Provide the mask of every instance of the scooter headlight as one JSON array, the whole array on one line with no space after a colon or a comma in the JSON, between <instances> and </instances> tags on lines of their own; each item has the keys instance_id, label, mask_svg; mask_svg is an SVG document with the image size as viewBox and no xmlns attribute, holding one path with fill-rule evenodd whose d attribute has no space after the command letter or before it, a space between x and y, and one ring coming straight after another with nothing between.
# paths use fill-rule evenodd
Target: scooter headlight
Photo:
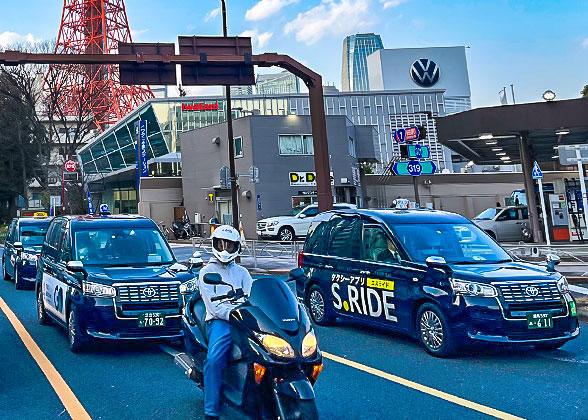
<instances>
[{"instance_id":1,"label":"scooter headlight","mask_svg":"<svg viewBox=\"0 0 588 420\"><path fill-rule=\"evenodd\" d=\"M288 358L293 358L296 356L294 350L290 344L282 338L273 335L265 334L267 335L259 334L258 336L262 344L267 351L271 354L279 357Z\"/></svg>"},{"instance_id":2,"label":"scooter headlight","mask_svg":"<svg viewBox=\"0 0 588 420\"><path fill-rule=\"evenodd\" d=\"M311 330L305 337L302 344L302 353L303 357L309 357L313 355L316 351L317 347L317 339L315 335Z\"/></svg>"}]
</instances>

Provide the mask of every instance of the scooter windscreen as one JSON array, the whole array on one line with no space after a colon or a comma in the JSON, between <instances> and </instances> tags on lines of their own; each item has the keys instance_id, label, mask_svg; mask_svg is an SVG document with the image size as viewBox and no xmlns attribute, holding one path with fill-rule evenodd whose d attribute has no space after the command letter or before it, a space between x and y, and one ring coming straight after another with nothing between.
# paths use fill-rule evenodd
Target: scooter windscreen
<instances>
[{"instance_id":1,"label":"scooter windscreen","mask_svg":"<svg viewBox=\"0 0 588 420\"><path fill-rule=\"evenodd\" d=\"M252 287L249 298L249 304L259 309L280 328L286 331L294 332L298 330L300 319L298 304L293 293L283 281L275 278L262 278L254 281Z\"/></svg>"}]
</instances>

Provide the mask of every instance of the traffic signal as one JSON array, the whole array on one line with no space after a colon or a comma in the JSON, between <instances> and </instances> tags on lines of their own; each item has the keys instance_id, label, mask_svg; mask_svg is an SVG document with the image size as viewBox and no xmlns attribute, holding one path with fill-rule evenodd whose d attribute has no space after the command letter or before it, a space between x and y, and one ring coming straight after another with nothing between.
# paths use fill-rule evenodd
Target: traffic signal
<instances>
[{"instance_id":1,"label":"traffic signal","mask_svg":"<svg viewBox=\"0 0 588 420\"><path fill-rule=\"evenodd\" d=\"M400 154L401 158L405 158L407 159L409 158L408 149L408 144L401 144L399 145L400 149Z\"/></svg>"},{"instance_id":2,"label":"traffic signal","mask_svg":"<svg viewBox=\"0 0 588 420\"><path fill-rule=\"evenodd\" d=\"M423 125L417 125L419 132L418 140L421 140L426 139L427 135L427 127Z\"/></svg>"}]
</instances>

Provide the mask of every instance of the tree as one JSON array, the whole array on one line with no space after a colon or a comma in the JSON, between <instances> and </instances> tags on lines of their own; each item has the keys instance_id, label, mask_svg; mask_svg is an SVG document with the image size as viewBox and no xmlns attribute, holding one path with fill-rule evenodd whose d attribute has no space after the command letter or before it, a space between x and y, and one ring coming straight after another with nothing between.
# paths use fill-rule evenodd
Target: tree
<instances>
[{"instance_id":1,"label":"tree","mask_svg":"<svg viewBox=\"0 0 588 420\"><path fill-rule=\"evenodd\" d=\"M581 92L581 96L584 98L588 98L588 84L586 85L585 85Z\"/></svg>"}]
</instances>

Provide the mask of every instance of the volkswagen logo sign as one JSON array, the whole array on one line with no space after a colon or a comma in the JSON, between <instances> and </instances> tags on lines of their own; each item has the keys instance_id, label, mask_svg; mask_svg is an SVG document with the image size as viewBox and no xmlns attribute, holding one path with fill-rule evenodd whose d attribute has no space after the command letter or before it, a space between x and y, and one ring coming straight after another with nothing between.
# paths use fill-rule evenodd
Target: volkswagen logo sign
<instances>
[{"instance_id":1,"label":"volkswagen logo sign","mask_svg":"<svg viewBox=\"0 0 588 420\"><path fill-rule=\"evenodd\" d=\"M156 294L156 292L154 288L150 287L147 287L142 290L143 295L147 298L153 298Z\"/></svg>"},{"instance_id":2,"label":"volkswagen logo sign","mask_svg":"<svg viewBox=\"0 0 588 420\"><path fill-rule=\"evenodd\" d=\"M537 296L539 294L539 290L538 288L533 286L528 286L530 287L526 287L525 292L527 296L533 297Z\"/></svg>"},{"instance_id":3,"label":"volkswagen logo sign","mask_svg":"<svg viewBox=\"0 0 588 420\"><path fill-rule=\"evenodd\" d=\"M436 84L440 77L440 68L433 60L421 58L413 63L410 69L410 75L413 81L418 85L422 87L430 87Z\"/></svg>"}]
</instances>

